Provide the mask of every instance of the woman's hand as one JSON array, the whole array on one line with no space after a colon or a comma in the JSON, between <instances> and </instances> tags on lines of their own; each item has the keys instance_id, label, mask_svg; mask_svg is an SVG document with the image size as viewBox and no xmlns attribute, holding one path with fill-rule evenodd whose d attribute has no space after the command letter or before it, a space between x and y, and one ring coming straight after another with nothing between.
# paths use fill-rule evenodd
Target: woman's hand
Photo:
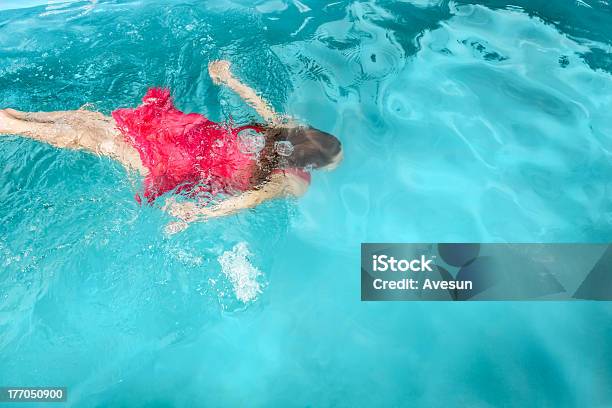
<instances>
[{"instance_id":1,"label":"woman's hand","mask_svg":"<svg viewBox=\"0 0 612 408\"><path fill-rule=\"evenodd\" d=\"M173 198L169 198L167 202L163 209L172 216L186 223L194 222L198 220L205 215L203 213L203 208L198 207L196 203L188 201L184 202L178 202Z\"/></svg>"},{"instance_id":2,"label":"woman's hand","mask_svg":"<svg viewBox=\"0 0 612 408\"><path fill-rule=\"evenodd\" d=\"M208 68L210 77L215 84L219 84L228 82L232 77L230 69L231 65L229 61L223 60L217 60L209 63Z\"/></svg>"},{"instance_id":3,"label":"woman's hand","mask_svg":"<svg viewBox=\"0 0 612 408\"><path fill-rule=\"evenodd\" d=\"M188 201L184 202L177 202L174 197L167 199L166 203L162 209L178 220L169 223L165 228L165 234L172 235L187 229L191 222L202 221L206 221L208 217L208 209L204 207L199 207L196 203Z\"/></svg>"}]
</instances>

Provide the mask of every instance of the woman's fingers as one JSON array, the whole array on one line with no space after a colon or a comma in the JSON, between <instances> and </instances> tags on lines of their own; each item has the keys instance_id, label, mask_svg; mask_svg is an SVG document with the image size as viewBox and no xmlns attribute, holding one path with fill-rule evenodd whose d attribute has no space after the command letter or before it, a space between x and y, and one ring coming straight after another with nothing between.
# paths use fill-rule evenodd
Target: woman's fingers
<instances>
[{"instance_id":1,"label":"woman's fingers","mask_svg":"<svg viewBox=\"0 0 612 408\"><path fill-rule=\"evenodd\" d=\"M198 221L204 221L207 216L207 212L206 208L198 206L196 203L188 201L182 202L177 202L172 198L167 200L165 205L162 209L174 217L184 222L188 223Z\"/></svg>"},{"instance_id":2,"label":"woman's fingers","mask_svg":"<svg viewBox=\"0 0 612 408\"><path fill-rule=\"evenodd\" d=\"M189 227L188 223L184 221L176 221L168 223L165 227L164 230L167 235L173 235L175 234L183 231Z\"/></svg>"}]
</instances>

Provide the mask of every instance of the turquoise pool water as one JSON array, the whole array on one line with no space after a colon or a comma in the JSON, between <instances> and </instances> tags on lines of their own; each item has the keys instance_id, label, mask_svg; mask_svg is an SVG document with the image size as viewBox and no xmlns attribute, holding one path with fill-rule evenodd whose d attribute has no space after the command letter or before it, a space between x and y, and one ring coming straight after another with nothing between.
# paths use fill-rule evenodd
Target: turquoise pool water
<instances>
[{"instance_id":1,"label":"turquoise pool water","mask_svg":"<svg viewBox=\"0 0 612 408\"><path fill-rule=\"evenodd\" d=\"M97 1L68 3L6 0L0 3L0 104L26 110L67 110L91 103L104 114L119 106L135 106L149 85L169 86L181 110L201 112L214 119L248 120L254 116L230 91L212 85L205 68L210 59L229 58L239 76L264 94L279 109L340 137L345 147L345 161L337 171L315 173L311 190L298 202L276 201L233 217L196 225L170 238L162 232L169 218L157 209L136 205L131 181L117 164L79 152L63 151L15 137L0 135L0 385L68 386L69 406L246 406L325 407L418 406L429 407L607 407L612 405L612 304L603 302L543 303L362 303L359 299L359 243L364 242L608 242L612 240L612 7L605 1L485 1L478 4L430 0L398 1L221 0L217 1Z\"/></svg>"}]
</instances>

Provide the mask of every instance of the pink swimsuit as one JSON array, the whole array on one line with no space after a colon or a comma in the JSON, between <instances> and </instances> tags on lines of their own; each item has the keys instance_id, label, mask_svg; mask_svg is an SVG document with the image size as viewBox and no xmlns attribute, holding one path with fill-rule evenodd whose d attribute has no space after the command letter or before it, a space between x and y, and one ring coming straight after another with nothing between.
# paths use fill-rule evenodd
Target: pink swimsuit
<instances>
[{"instance_id":1,"label":"pink swimsuit","mask_svg":"<svg viewBox=\"0 0 612 408\"><path fill-rule=\"evenodd\" d=\"M251 187L251 178L254 168L254 157L243 153L238 149L237 135L242 129L250 128L260 132L264 130L257 126L224 127L197 113L185 114L175 108L168 89L151 88L143 98L143 105L133 109L117 109L111 113L127 142L137 149L143 164L149 171L144 181L144 197L149 203L170 190L182 191L192 189L197 185L200 189L203 184L210 193L245 191Z\"/></svg>"}]
</instances>

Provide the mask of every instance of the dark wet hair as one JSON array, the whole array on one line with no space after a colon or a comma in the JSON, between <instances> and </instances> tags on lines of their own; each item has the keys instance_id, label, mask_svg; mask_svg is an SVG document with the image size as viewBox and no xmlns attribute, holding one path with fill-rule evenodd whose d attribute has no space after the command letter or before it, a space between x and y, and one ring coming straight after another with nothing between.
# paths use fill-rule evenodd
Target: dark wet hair
<instances>
[{"instance_id":1,"label":"dark wet hair","mask_svg":"<svg viewBox=\"0 0 612 408\"><path fill-rule=\"evenodd\" d=\"M272 149L275 149L275 144L279 142L289 142L293 149L292 153L287 156L278 157L280 167L305 168L314 169L323 167L333 162L341 151L341 143L337 138L330 134L311 127L281 127L267 129L266 134L267 144L270 144Z\"/></svg>"},{"instance_id":2,"label":"dark wet hair","mask_svg":"<svg viewBox=\"0 0 612 408\"><path fill-rule=\"evenodd\" d=\"M333 162L337 155L341 153L341 142L331 134L309 127L269 127L253 124L263 130L266 141L264 149L258 156L258 167L251 179L252 187L257 188L268 181L274 169L290 168L307 169L314 169L323 167ZM280 142L289 142L293 150L289 156L282 156L277 152L276 145Z\"/></svg>"}]
</instances>

